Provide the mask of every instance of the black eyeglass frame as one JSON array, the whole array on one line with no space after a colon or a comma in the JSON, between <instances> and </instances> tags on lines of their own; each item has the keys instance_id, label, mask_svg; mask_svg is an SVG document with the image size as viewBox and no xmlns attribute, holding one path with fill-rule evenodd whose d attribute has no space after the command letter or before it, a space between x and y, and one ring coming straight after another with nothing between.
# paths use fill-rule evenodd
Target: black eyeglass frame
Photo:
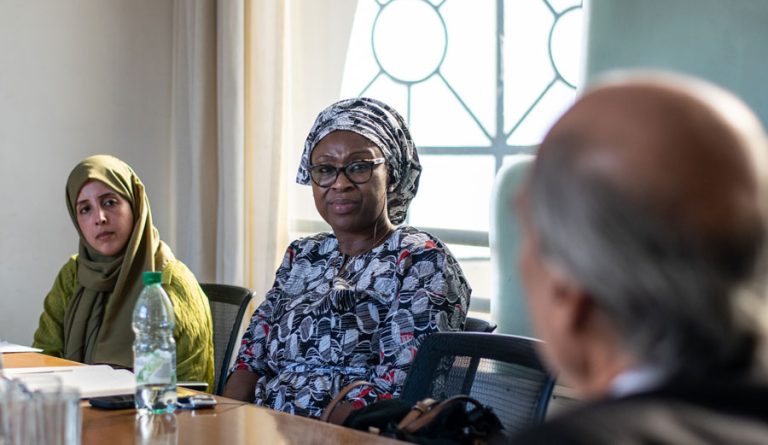
<instances>
[{"instance_id":1,"label":"black eyeglass frame","mask_svg":"<svg viewBox=\"0 0 768 445\"><path fill-rule=\"evenodd\" d=\"M376 166L385 163L386 159L382 157L378 158L355 160L341 167L337 167L329 164L314 164L309 166L308 169L312 182L321 187L329 187L335 183L338 179L338 175L342 172L351 183L359 185L369 182L372 177L373 171ZM363 181L357 181L351 178L347 171L350 166L362 163L370 166L368 178ZM313 171L320 167L331 168L336 172L333 176L333 180L324 185L316 180L313 174Z\"/></svg>"}]
</instances>

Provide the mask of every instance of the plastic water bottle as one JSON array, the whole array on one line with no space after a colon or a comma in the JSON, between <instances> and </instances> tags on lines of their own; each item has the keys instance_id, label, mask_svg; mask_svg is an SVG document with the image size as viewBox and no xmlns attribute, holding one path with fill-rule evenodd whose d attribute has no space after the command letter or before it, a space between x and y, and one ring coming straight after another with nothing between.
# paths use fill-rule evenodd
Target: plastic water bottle
<instances>
[{"instance_id":1,"label":"plastic water bottle","mask_svg":"<svg viewBox=\"0 0 768 445\"><path fill-rule=\"evenodd\" d=\"M142 414L157 414L174 412L177 400L176 385L176 348L173 332L175 322L173 307L167 294L161 286L161 272L143 272L144 287L135 305L132 325L135 336L133 348L134 356L134 371L136 378L135 407Z\"/></svg>"}]
</instances>

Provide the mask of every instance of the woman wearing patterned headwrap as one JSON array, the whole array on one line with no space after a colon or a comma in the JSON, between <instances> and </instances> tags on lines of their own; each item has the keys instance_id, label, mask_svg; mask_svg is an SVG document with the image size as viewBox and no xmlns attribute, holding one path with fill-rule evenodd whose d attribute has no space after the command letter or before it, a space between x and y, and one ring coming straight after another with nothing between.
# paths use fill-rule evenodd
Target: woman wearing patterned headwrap
<instances>
[{"instance_id":1,"label":"woman wearing patterned headwrap","mask_svg":"<svg viewBox=\"0 0 768 445\"><path fill-rule=\"evenodd\" d=\"M190 270L175 257L169 247L160 240L157 229L153 226L149 202L140 179L126 163L112 156L96 155L82 160L71 172L67 182L66 193L67 207L80 239L78 255L73 256L62 268L44 302L44 309L32 345L43 349L44 353L88 364L105 363L127 368L133 368L132 344L134 337L131 325L134 306L142 287L141 273L148 270L162 271L162 285L168 294L174 307L175 321L174 335L177 349L177 376L179 380L206 381L212 389L214 372L211 315L207 299Z\"/></svg>"},{"instance_id":2,"label":"woman wearing patterned headwrap","mask_svg":"<svg viewBox=\"0 0 768 445\"><path fill-rule=\"evenodd\" d=\"M413 141L402 117L388 105L372 99L363 98L338 101L319 114L307 138L297 177L298 184L311 184L316 208L333 231L294 241L288 248L273 286L251 320L225 391L225 395L283 411L315 417L346 384L362 379L375 383L375 388L350 393L358 407L378 398L398 397L419 343L432 332L462 330L471 291L456 260L441 241L431 235L401 223L417 190L421 168Z\"/></svg>"}]
</instances>

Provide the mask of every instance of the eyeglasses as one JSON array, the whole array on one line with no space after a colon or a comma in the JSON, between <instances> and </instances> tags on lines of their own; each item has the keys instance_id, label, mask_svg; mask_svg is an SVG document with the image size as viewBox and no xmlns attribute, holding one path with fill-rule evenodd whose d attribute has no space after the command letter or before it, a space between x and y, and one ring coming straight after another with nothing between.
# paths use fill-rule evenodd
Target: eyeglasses
<instances>
[{"instance_id":1,"label":"eyeglasses","mask_svg":"<svg viewBox=\"0 0 768 445\"><path fill-rule=\"evenodd\" d=\"M324 164L311 165L308 169L312 180L315 184L321 187L329 187L335 183L340 172L343 172L350 182L357 184L362 184L368 182L372 176L372 172L376 165L383 164L386 160L383 158L376 158L372 159L366 159L352 162L340 167Z\"/></svg>"}]
</instances>

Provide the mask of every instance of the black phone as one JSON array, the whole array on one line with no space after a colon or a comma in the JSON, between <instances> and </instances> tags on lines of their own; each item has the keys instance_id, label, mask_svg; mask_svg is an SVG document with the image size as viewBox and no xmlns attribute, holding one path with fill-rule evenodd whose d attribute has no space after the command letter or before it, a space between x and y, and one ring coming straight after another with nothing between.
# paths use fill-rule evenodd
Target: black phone
<instances>
[{"instance_id":1,"label":"black phone","mask_svg":"<svg viewBox=\"0 0 768 445\"><path fill-rule=\"evenodd\" d=\"M90 398L89 401L91 406L95 408L111 410L134 408L135 407L133 394L128 394L124 395L120 395Z\"/></svg>"},{"instance_id":2,"label":"black phone","mask_svg":"<svg viewBox=\"0 0 768 445\"><path fill-rule=\"evenodd\" d=\"M177 403L177 407L181 409L199 409L212 408L216 406L217 402L214 396L207 394L195 394L195 395L179 397Z\"/></svg>"},{"instance_id":3,"label":"black phone","mask_svg":"<svg viewBox=\"0 0 768 445\"><path fill-rule=\"evenodd\" d=\"M217 402L215 398L208 394L202 394L192 393L188 391L181 391L178 398L177 405L178 409L199 409L212 408L216 406ZM89 399L90 405L96 408L108 410L127 409L135 407L134 400L134 395L129 394L125 395L121 395L100 397L96 397Z\"/></svg>"}]
</instances>

